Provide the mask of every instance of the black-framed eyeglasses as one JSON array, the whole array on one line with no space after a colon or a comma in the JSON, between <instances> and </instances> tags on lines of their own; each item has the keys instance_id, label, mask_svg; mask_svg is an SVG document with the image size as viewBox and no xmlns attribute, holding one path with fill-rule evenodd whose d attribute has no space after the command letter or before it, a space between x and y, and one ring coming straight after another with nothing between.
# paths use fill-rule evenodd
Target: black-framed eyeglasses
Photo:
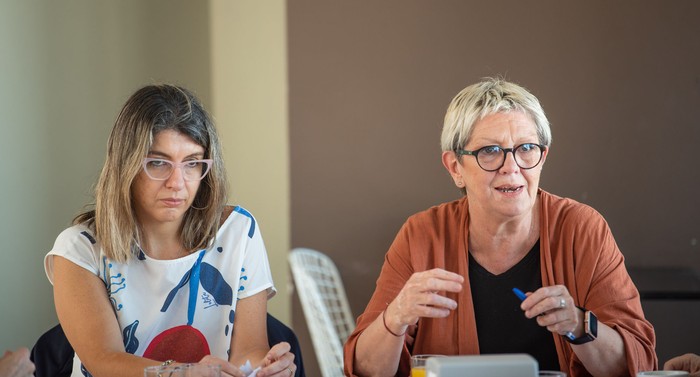
<instances>
[{"instance_id":1,"label":"black-framed eyeglasses","mask_svg":"<svg viewBox=\"0 0 700 377\"><path fill-rule=\"evenodd\" d=\"M180 168L185 181L198 181L204 178L210 170L213 160L209 159L197 160L190 160L177 163L169 160L150 158L145 158L143 161L143 166L144 170L149 177L154 180L167 180L172 174L175 168Z\"/></svg>"},{"instance_id":2,"label":"black-framed eyeglasses","mask_svg":"<svg viewBox=\"0 0 700 377\"><path fill-rule=\"evenodd\" d=\"M498 170L504 165L507 153L512 152L516 163L521 169L531 169L539 164L546 149L546 146L533 143L524 143L512 148L503 148L497 145L491 145L482 147L472 151L461 149L455 150L456 155L469 155L475 157L479 166L484 170L490 172Z\"/></svg>"}]
</instances>

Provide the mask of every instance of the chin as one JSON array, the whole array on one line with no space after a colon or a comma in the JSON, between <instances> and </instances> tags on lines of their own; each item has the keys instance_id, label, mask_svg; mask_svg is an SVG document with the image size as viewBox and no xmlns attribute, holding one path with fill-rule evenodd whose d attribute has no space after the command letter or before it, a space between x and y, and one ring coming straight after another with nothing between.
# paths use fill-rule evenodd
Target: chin
<instances>
[{"instance_id":1,"label":"chin","mask_svg":"<svg viewBox=\"0 0 700 377\"><path fill-rule=\"evenodd\" d=\"M179 221L183 219L186 212L186 209L175 209L169 208L158 216L158 219L163 222L168 222Z\"/></svg>"}]
</instances>

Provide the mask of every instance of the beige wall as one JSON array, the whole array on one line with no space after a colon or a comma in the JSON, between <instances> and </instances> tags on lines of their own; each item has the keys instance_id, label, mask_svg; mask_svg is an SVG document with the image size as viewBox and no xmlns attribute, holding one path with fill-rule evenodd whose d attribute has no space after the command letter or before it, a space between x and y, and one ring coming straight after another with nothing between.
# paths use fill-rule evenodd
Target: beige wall
<instances>
[{"instance_id":1,"label":"beige wall","mask_svg":"<svg viewBox=\"0 0 700 377\"><path fill-rule=\"evenodd\" d=\"M262 225L279 294L271 303L270 311L286 323L289 317L285 252L288 247L288 156L286 144L286 87L284 2L276 1L260 5L255 2L215 2L182 0L116 1L71 0L52 2L1 0L0 23L0 168L0 195L4 200L0 216L0 239L2 243L0 270L0 350L24 345L31 347L41 333L56 323L51 288L44 274L42 261L57 235L86 204L92 201L91 189L104 159L106 140L113 121L125 99L138 87L153 82L174 82L193 89L213 113L224 139L233 191L232 200L245 206L255 214ZM231 52L232 47L246 49L250 53ZM213 53L212 44L221 47L221 52ZM252 14L263 20L255 23Z\"/></svg>"},{"instance_id":2,"label":"beige wall","mask_svg":"<svg viewBox=\"0 0 700 377\"><path fill-rule=\"evenodd\" d=\"M225 156L231 184L231 202L247 208L257 219L261 227L268 252L274 280L278 291L277 296L268 302L269 311L283 322L291 324L290 301L287 283L289 279L286 257L289 250L290 238L288 123L287 107L286 16L285 2L281 0L267 1L242 1L212 0L210 13L211 20L213 112L222 135Z\"/></svg>"}]
</instances>

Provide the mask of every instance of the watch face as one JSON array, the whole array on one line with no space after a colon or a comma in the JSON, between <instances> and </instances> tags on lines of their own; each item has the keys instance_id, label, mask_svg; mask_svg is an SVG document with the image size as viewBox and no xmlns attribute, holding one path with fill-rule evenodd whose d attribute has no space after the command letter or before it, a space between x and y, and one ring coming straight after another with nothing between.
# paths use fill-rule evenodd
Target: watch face
<instances>
[{"instance_id":1,"label":"watch face","mask_svg":"<svg viewBox=\"0 0 700 377\"><path fill-rule=\"evenodd\" d=\"M594 339L597 337L597 317L590 311L586 311L585 314L585 323L586 325L585 332L589 335Z\"/></svg>"}]
</instances>

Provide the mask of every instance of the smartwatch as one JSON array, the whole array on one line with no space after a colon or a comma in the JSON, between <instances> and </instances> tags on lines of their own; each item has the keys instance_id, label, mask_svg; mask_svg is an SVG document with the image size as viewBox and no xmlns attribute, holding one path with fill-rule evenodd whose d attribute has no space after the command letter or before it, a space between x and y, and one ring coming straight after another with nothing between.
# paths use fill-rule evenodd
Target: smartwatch
<instances>
[{"instance_id":1,"label":"smartwatch","mask_svg":"<svg viewBox=\"0 0 700 377\"><path fill-rule=\"evenodd\" d=\"M598 322L597 318L594 313L589 310L584 310L584 327L585 333L581 336L577 338L572 340L567 339L570 343L575 345L579 345L587 343L596 339L597 335L597 328Z\"/></svg>"}]
</instances>

